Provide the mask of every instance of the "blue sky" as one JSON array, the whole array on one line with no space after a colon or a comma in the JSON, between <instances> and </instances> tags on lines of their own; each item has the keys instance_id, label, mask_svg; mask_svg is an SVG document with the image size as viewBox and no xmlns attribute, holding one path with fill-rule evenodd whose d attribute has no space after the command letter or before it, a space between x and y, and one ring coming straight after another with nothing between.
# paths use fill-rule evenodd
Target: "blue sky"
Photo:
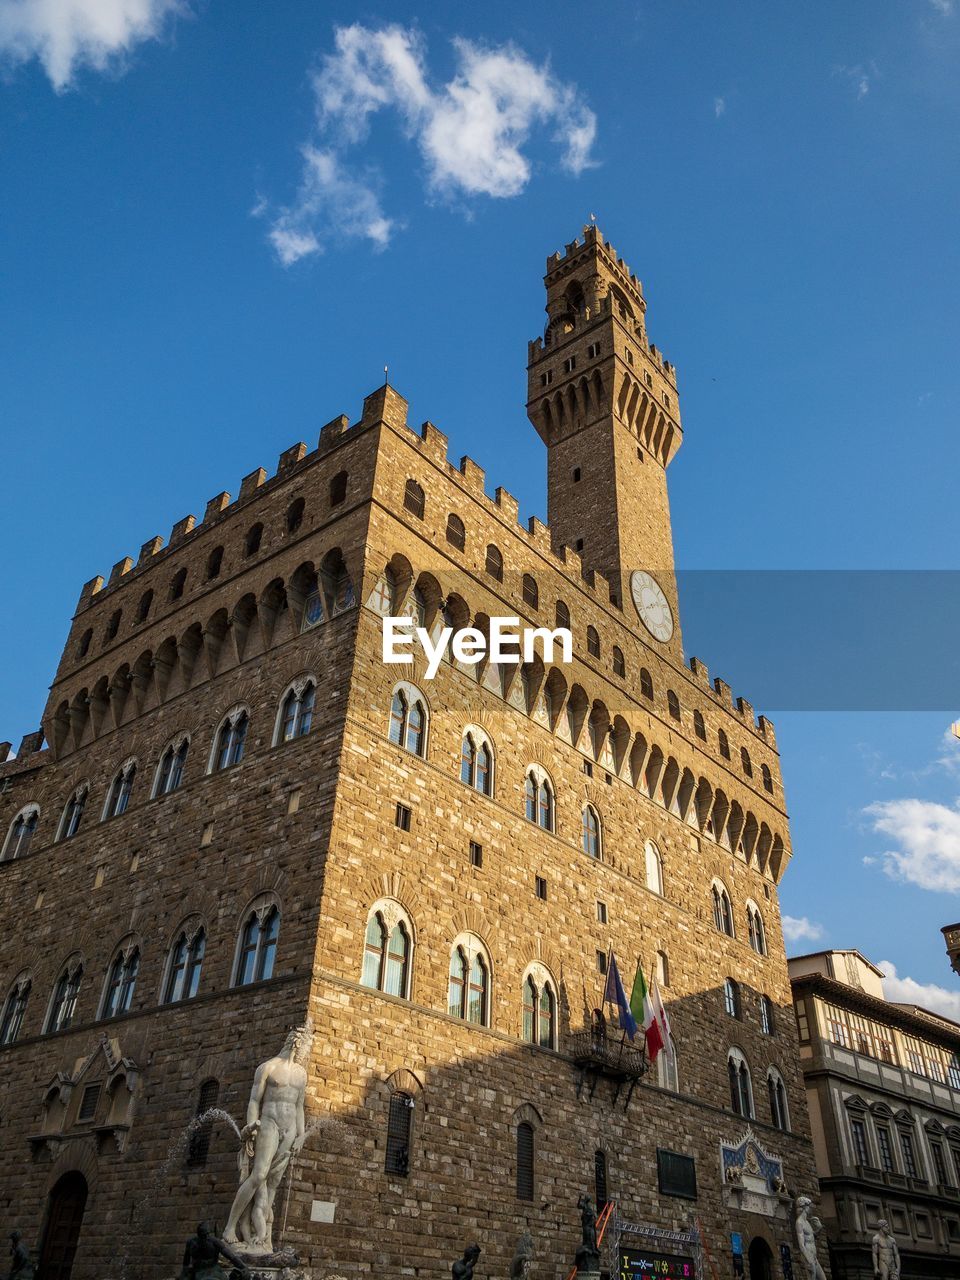
<instances>
[{"instance_id":1,"label":"blue sky","mask_svg":"<svg viewBox=\"0 0 960 1280\"><path fill-rule=\"evenodd\" d=\"M387 363L416 423L428 417L450 435L452 457L468 452L520 499L523 513L545 515L543 450L524 415L526 341L541 329L543 259L577 234L590 213L645 283L650 335L679 367L686 442L670 472L677 564L692 569L958 569L955 430L958 393L960 10L948 0L788 4L763 2L372 6L172 0L0 0L0 417L4 427L5 623L0 632L0 736L16 740L37 722L80 585L207 500L343 411L354 417ZM816 933L792 944L853 946L896 967L895 997L925 999L960 1018L960 989L948 971L938 927L960 916L960 759L944 735L960 700L949 688L941 712L785 711L769 705L781 747L796 857L781 891L784 910ZM685 644L751 699L750 662L724 641L722 671L710 657L723 629L695 610ZM797 627L852 644L829 605L798 610ZM931 661L920 618L913 662ZM904 980L943 988L917 995Z\"/></svg>"}]
</instances>

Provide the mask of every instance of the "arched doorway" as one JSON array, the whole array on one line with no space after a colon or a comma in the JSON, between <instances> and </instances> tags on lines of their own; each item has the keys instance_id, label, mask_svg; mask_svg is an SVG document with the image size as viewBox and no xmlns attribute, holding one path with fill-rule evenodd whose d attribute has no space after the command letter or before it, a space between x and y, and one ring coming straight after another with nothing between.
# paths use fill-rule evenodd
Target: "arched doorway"
<instances>
[{"instance_id":1,"label":"arched doorway","mask_svg":"<svg viewBox=\"0 0 960 1280\"><path fill-rule=\"evenodd\" d=\"M69 1280L80 1235L88 1191L87 1183L83 1175L76 1171L65 1173L56 1183L49 1195L45 1229L39 1257L38 1273L46 1280Z\"/></svg>"},{"instance_id":2,"label":"arched doorway","mask_svg":"<svg viewBox=\"0 0 960 1280\"><path fill-rule=\"evenodd\" d=\"M755 1237L750 1243L748 1254L749 1280L773 1280L773 1256L769 1244L761 1237Z\"/></svg>"}]
</instances>

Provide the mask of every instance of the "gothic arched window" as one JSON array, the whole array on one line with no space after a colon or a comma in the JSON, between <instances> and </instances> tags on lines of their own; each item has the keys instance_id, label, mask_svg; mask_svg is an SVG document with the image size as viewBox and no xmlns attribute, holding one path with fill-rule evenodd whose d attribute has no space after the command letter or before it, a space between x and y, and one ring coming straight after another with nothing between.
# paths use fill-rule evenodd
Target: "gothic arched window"
<instances>
[{"instance_id":1,"label":"gothic arched window","mask_svg":"<svg viewBox=\"0 0 960 1280\"><path fill-rule=\"evenodd\" d=\"M316 686L313 679L299 682L289 689L281 703L276 742L285 742L308 734L312 725L316 696Z\"/></svg>"},{"instance_id":2,"label":"gothic arched window","mask_svg":"<svg viewBox=\"0 0 960 1280\"><path fill-rule=\"evenodd\" d=\"M205 930L201 927L190 937L186 931L182 931L174 944L170 954L168 974L163 997L164 1003L172 1003L193 998L197 994L205 950Z\"/></svg>"},{"instance_id":3,"label":"gothic arched window","mask_svg":"<svg viewBox=\"0 0 960 1280\"><path fill-rule=\"evenodd\" d=\"M107 796L102 821L122 815L128 808L137 767L135 761L128 761L118 770L111 783Z\"/></svg>"},{"instance_id":4,"label":"gothic arched window","mask_svg":"<svg viewBox=\"0 0 960 1280\"><path fill-rule=\"evenodd\" d=\"M762 994L760 998L760 1021L762 1033L766 1035L773 1035L775 1030L775 1019L773 1003L769 996Z\"/></svg>"},{"instance_id":5,"label":"gothic arched window","mask_svg":"<svg viewBox=\"0 0 960 1280\"><path fill-rule=\"evenodd\" d=\"M135 946L117 955L110 967L103 1002L101 1016L106 1019L113 1018L130 1010L140 966L140 950Z\"/></svg>"},{"instance_id":6,"label":"gothic arched window","mask_svg":"<svg viewBox=\"0 0 960 1280\"><path fill-rule=\"evenodd\" d=\"M715 881L711 889L712 897L714 922L716 929L730 937L734 936L733 918L729 895L725 887L720 883Z\"/></svg>"},{"instance_id":7,"label":"gothic arched window","mask_svg":"<svg viewBox=\"0 0 960 1280\"><path fill-rule=\"evenodd\" d=\"M60 1031L70 1026L74 1016L84 968L78 958L64 968L56 982L45 1029L49 1033Z\"/></svg>"},{"instance_id":8,"label":"gothic arched window","mask_svg":"<svg viewBox=\"0 0 960 1280\"><path fill-rule=\"evenodd\" d=\"M463 735L461 751L461 781L486 795L492 795L493 763L493 754L489 739L481 731L472 727Z\"/></svg>"},{"instance_id":9,"label":"gothic arched window","mask_svg":"<svg viewBox=\"0 0 960 1280\"><path fill-rule=\"evenodd\" d=\"M775 1128L788 1132L790 1127L785 1085L779 1072L776 1068L770 1067L767 1079L768 1095L771 1117L771 1122Z\"/></svg>"},{"instance_id":10,"label":"gothic arched window","mask_svg":"<svg viewBox=\"0 0 960 1280\"><path fill-rule=\"evenodd\" d=\"M727 977L724 981L723 988L725 1012L730 1016L739 1020L742 1016L742 1006L740 989L739 985L734 979Z\"/></svg>"},{"instance_id":11,"label":"gothic arched window","mask_svg":"<svg viewBox=\"0 0 960 1280\"><path fill-rule=\"evenodd\" d=\"M8 993L0 1019L0 1046L14 1043L20 1034L31 988L31 981L29 975L22 975Z\"/></svg>"},{"instance_id":12,"label":"gothic arched window","mask_svg":"<svg viewBox=\"0 0 960 1280\"><path fill-rule=\"evenodd\" d=\"M526 775L525 784L525 814L528 820L548 831L554 831L554 795L552 785L544 770L536 766L531 766Z\"/></svg>"},{"instance_id":13,"label":"gothic arched window","mask_svg":"<svg viewBox=\"0 0 960 1280\"><path fill-rule=\"evenodd\" d=\"M389 731L390 741L410 752L421 757L425 756L426 737L428 722L426 706L421 694L414 686L406 685L396 687L392 698Z\"/></svg>"},{"instance_id":14,"label":"gothic arched window","mask_svg":"<svg viewBox=\"0 0 960 1280\"><path fill-rule=\"evenodd\" d=\"M236 967L234 985L241 986L269 979L273 974L280 922L280 913L276 906L270 906L259 911L251 911L244 925L241 935Z\"/></svg>"},{"instance_id":15,"label":"gothic arched window","mask_svg":"<svg viewBox=\"0 0 960 1280\"><path fill-rule=\"evenodd\" d=\"M474 935L466 935L453 946L449 971L448 994L448 1011L451 1015L479 1025L489 1025L490 993L490 966L483 944Z\"/></svg>"},{"instance_id":16,"label":"gothic arched window","mask_svg":"<svg viewBox=\"0 0 960 1280\"><path fill-rule=\"evenodd\" d=\"M249 726L249 714L245 707L239 707L227 715L221 723L217 732L211 766L211 772L217 772L239 763L243 758L246 738Z\"/></svg>"},{"instance_id":17,"label":"gothic arched window","mask_svg":"<svg viewBox=\"0 0 960 1280\"><path fill-rule=\"evenodd\" d=\"M365 936L364 957L360 985L408 999L411 968L411 930L409 922L400 912L396 903L385 903L371 912Z\"/></svg>"},{"instance_id":18,"label":"gothic arched window","mask_svg":"<svg viewBox=\"0 0 960 1280\"><path fill-rule=\"evenodd\" d=\"M582 817L582 849L589 856L596 859L600 859L602 850L601 841L601 828L598 813L592 805L588 804L584 806Z\"/></svg>"},{"instance_id":19,"label":"gothic arched window","mask_svg":"<svg viewBox=\"0 0 960 1280\"><path fill-rule=\"evenodd\" d=\"M6 861L22 856L28 852L37 829L40 813L39 807L34 803L23 808L12 821L3 848L1 860Z\"/></svg>"},{"instance_id":20,"label":"gothic arched window","mask_svg":"<svg viewBox=\"0 0 960 1280\"><path fill-rule=\"evenodd\" d=\"M155 797L176 791L182 784L184 768L189 750L189 739L185 737L178 744L172 743L167 746L160 758L154 791Z\"/></svg>"},{"instance_id":21,"label":"gothic arched window","mask_svg":"<svg viewBox=\"0 0 960 1280\"><path fill-rule=\"evenodd\" d=\"M525 978L522 989L522 1034L525 1042L547 1048L556 1049L557 1000L554 984L548 977L540 975L539 971L530 974Z\"/></svg>"},{"instance_id":22,"label":"gothic arched window","mask_svg":"<svg viewBox=\"0 0 960 1280\"><path fill-rule=\"evenodd\" d=\"M645 845L645 864L646 882L648 889L663 897L663 867L661 854L655 843L648 840Z\"/></svg>"},{"instance_id":23,"label":"gothic arched window","mask_svg":"<svg viewBox=\"0 0 960 1280\"><path fill-rule=\"evenodd\" d=\"M752 1086L749 1068L741 1051L734 1048L728 1052L728 1072L731 1106L735 1113L750 1120L754 1116Z\"/></svg>"},{"instance_id":24,"label":"gothic arched window","mask_svg":"<svg viewBox=\"0 0 960 1280\"><path fill-rule=\"evenodd\" d=\"M764 923L758 907L751 902L747 904L747 915L749 942L752 949L761 956L767 956L767 946Z\"/></svg>"}]
</instances>

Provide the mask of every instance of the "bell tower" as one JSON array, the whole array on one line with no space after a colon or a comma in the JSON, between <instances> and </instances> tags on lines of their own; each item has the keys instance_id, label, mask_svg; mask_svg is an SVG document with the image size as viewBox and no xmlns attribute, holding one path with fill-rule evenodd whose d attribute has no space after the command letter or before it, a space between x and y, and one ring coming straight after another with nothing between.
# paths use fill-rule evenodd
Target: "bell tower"
<instances>
[{"instance_id":1,"label":"bell tower","mask_svg":"<svg viewBox=\"0 0 960 1280\"><path fill-rule=\"evenodd\" d=\"M548 519L555 549L564 544L579 552L585 566L606 576L627 614L631 609L631 587L639 591L635 570L643 571L659 586L672 612L672 635L659 643L679 658L681 651L666 471L682 440L675 369L647 339L642 285L594 225L586 226L581 240L548 258L545 278L547 323L543 337L529 343L527 415L548 448Z\"/></svg>"}]
</instances>

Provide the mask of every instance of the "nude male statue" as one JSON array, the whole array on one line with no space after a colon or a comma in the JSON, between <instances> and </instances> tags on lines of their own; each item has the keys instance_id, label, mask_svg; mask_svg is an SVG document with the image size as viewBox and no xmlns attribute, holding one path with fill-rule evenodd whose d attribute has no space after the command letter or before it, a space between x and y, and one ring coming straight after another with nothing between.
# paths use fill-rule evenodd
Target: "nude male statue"
<instances>
[{"instance_id":1,"label":"nude male statue","mask_svg":"<svg viewBox=\"0 0 960 1280\"><path fill-rule=\"evenodd\" d=\"M897 1242L890 1231L888 1221L880 1219L878 1223L878 1231L873 1237L872 1246L873 1266L876 1280L900 1280L900 1258Z\"/></svg>"},{"instance_id":2,"label":"nude male statue","mask_svg":"<svg viewBox=\"0 0 960 1280\"><path fill-rule=\"evenodd\" d=\"M810 1280L825 1280L824 1273L817 1258L816 1235L823 1227L818 1218L809 1216L813 1201L807 1196L800 1196L796 1202L797 1211L796 1231L799 1248L805 1262Z\"/></svg>"},{"instance_id":3,"label":"nude male statue","mask_svg":"<svg viewBox=\"0 0 960 1280\"><path fill-rule=\"evenodd\" d=\"M229 1244L242 1244L249 1253L272 1254L273 1200L292 1156L300 1152L305 1136L304 1100L308 1075L303 1064L308 1058L312 1041L312 1030L306 1025L291 1030L279 1054L257 1067L247 1109L246 1124L241 1134L240 1183L222 1237Z\"/></svg>"}]
</instances>

